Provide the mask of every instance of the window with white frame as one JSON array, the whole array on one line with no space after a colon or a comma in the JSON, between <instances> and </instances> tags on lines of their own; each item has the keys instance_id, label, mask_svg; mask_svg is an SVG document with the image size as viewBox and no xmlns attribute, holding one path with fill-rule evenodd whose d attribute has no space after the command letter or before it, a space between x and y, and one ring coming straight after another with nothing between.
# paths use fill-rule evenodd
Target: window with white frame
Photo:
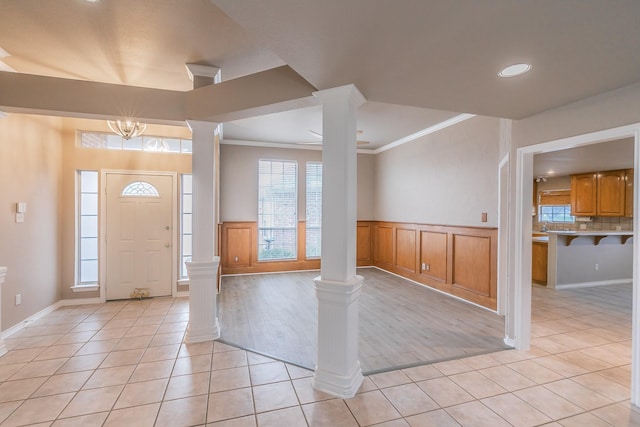
<instances>
[{"instance_id":1,"label":"window with white frame","mask_svg":"<svg viewBox=\"0 0 640 427\"><path fill-rule=\"evenodd\" d=\"M297 255L297 162L284 160L259 160L258 171L258 261L296 259Z\"/></svg>"},{"instance_id":2,"label":"window with white frame","mask_svg":"<svg viewBox=\"0 0 640 427\"><path fill-rule=\"evenodd\" d=\"M575 222L575 217L571 215L571 205L540 205L539 208L539 222L550 222L571 223Z\"/></svg>"},{"instance_id":3,"label":"window with white frame","mask_svg":"<svg viewBox=\"0 0 640 427\"><path fill-rule=\"evenodd\" d=\"M551 222L568 223L572 223L575 221L575 217L571 215L571 207L570 190L561 190L546 190L538 192L538 197L539 211L538 222L542 222L547 223Z\"/></svg>"},{"instance_id":4,"label":"window with white frame","mask_svg":"<svg viewBox=\"0 0 640 427\"><path fill-rule=\"evenodd\" d=\"M306 234L306 258L313 258L321 256L321 234L322 212L322 162L306 162Z\"/></svg>"},{"instance_id":5,"label":"window with white frame","mask_svg":"<svg viewBox=\"0 0 640 427\"><path fill-rule=\"evenodd\" d=\"M188 278L186 263L192 260L192 174L182 174L181 179L181 233L180 256L180 279L184 280Z\"/></svg>"},{"instance_id":6,"label":"window with white frame","mask_svg":"<svg viewBox=\"0 0 640 427\"><path fill-rule=\"evenodd\" d=\"M81 170L77 172L78 205L77 232L78 237L77 244L77 275L76 284L81 286L88 285L97 284L99 279L98 276L98 171Z\"/></svg>"}]
</instances>

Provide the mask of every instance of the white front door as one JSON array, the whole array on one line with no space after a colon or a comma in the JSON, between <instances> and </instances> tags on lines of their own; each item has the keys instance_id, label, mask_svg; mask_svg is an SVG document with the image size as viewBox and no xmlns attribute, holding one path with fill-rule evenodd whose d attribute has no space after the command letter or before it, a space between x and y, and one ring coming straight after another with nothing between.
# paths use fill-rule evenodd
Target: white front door
<instances>
[{"instance_id":1,"label":"white front door","mask_svg":"<svg viewBox=\"0 0 640 427\"><path fill-rule=\"evenodd\" d=\"M148 288L151 296L164 296L171 295L172 266L172 232L173 176L167 175L114 173L106 173L106 300L128 299L135 288Z\"/></svg>"}]
</instances>

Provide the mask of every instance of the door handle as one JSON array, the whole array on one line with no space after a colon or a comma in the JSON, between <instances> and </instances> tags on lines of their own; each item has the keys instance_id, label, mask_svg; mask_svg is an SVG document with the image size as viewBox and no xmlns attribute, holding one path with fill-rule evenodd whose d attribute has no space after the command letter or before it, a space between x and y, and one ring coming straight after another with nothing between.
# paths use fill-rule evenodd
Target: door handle
<instances>
[{"instance_id":1,"label":"door handle","mask_svg":"<svg viewBox=\"0 0 640 427\"><path fill-rule=\"evenodd\" d=\"M168 248L171 246L170 243L165 243L165 247Z\"/></svg>"}]
</instances>

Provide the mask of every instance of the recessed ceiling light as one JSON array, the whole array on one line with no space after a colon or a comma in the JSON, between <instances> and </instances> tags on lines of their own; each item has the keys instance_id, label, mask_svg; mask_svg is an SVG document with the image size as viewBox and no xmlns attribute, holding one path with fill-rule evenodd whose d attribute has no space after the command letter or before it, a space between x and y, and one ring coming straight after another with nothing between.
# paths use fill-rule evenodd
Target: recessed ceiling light
<instances>
[{"instance_id":1,"label":"recessed ceiling light","mask_svg":"<svg viewBox=\"0 0 640 427\"><path fill-rule=\"evenodd\" d=\"M520 63L521 64L516 64L506 67L497 74L501 77L512 77L516 76L521 75L527 72L532 68L530 64Z\"/></svg>"}]
</instances>

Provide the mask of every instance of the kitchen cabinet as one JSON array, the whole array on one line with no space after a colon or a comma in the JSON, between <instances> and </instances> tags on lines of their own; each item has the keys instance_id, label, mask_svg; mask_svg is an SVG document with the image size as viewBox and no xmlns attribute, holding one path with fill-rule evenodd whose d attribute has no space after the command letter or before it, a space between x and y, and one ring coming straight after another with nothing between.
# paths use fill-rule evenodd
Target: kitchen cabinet
<instances>
[{"instance_id":1,"label":"kitchen cabinet","mask_svg":"<svg viewBox=\"0 0 640 427\"><path fill-rule=\"evenodd\" d=\"M593 173L586 173L588 174L571 175L571 212L573 216L595 216L597 208L596 202L597 188L597 174Z\"/></svg>"},{"instance_id":2,"label":"kitchen cabinet","mask_svg":"<svg viewBox=\"0 0 640 427\"><path fill-rule=\"evenodd\" d=\"M627 169L625 178L626 182L625 207L625 217L633 217L634 193L634 169Z\"/></svg>"},{"instance_id":3,"label":"kitchen cabinet","mask_svg":"<svg viewBox=\"0 0 640 427\"><path fill-rule=\"evenodd\" d=\"M615 170L602 172L571 175L571 211L573 216L592 216L615 217L631 216L633 203L632 198L633 188L627 188L628 181L627 176L629 172L625 170ZM627 200L627 194L631 193L630 210ZM633 178L631 178L631 184L633 184ZM632 169L630 174L633 175Z\"/></svg>"},{"instance_id":4,"label":"kitchen cabinet","mask_svg":"<svg viewBox=\"0 0 640 427\"><path fill-rule=\"evenodd\" d=\"M597 216L604 216L621 217L625 215L626 174L625 170L617 170L613 171L601 172L597 174Z\"/></svg>"},{"instance_id":5,"label":"kitchen cabinet","mask_svg":"<svg viewBox=\"0 0 640 427\"><path fill-rule=\"evenodd\" d=\"M545 285L547 284L548 244L547 242L539 241L532 241L532 281L536 283Z\"/></svg>"}]
</instances>

